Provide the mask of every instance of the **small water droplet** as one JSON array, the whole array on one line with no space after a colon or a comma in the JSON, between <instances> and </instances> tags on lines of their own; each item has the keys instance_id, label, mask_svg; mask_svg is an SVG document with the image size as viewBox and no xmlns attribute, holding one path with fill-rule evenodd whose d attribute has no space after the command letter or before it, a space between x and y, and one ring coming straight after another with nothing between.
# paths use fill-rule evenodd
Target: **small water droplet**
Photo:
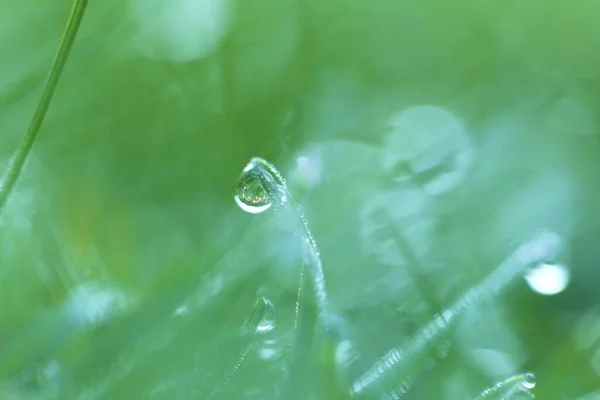
<instances>
[{"instance_id":1,"label":"small water droplet","mask_svg":"<svg viewBox=\"0 0 600 400\"><path fill-rule=\"evenodd\" d=\"M265 308L263 316L256 329L257 333L265 334L271 331L275 328L276 322L276 311L274 306L272 302L266 298L262 296L262 300Z\"/></svg>"},{"instance_id":2,"label":"small water droplet","mask_svg":"<svg viewBox=\"0 0 600 400\"><path fill-rule=\"evenodd\" d=\"M523 380L522 384L524 388L530 390L536 387L536 378L534 374L532 373L526 373Z\"/></svg>"}]
</instances>

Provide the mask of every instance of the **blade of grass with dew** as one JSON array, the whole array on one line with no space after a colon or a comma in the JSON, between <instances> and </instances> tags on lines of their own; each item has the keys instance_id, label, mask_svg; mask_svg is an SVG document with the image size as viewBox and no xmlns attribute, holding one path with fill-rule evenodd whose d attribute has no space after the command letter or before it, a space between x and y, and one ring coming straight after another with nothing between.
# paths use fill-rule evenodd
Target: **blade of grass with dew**
<instances>
[{"instance_id":1,"label":"blade of grass with dew","mask_svg":"<svg viewBox=\"0 0 600 400\"><path fill-rule=\"evenodd\" d=\"M86 0L75 0L72 6L70 14L57 52L54 59L35 112L30 123L29 127L20 144L13 154L3 175L0 181L0 213L1 213L23 169L25 163L33 145L48 109L59 80L71 50L81 23L88 1Z\"/></svg>"},{"instance_id":2,"label":"blade of grass with dew","mask_svg":"<svg viewBox=\"0 0 600 400\"><path fill-rule=\"evenodd\" d=\"M297 352L292 358L286 383L283 390L282 395L287 397L299 395L295 391L298 381L308 369L309 356L312 346L315 322L308 309L301 309L304 303L302 294L303 274L305 266L309 267L313 284L312 291L317 303L317 313L316 317L328 338L327 344L334 347L329 338L333 332L332 319L330 313L322 262L316 242L309 228L308 223L299 205L295 204L284 179L276 167L263 159L256 157L251 159L242 172L234 198L239 207L246 212L255 214L263 212L273 206L278 209L285 209L290 212L291 218L297 230L300 234L303 258L296 309L295 337L291 352Z\"/></svg>"},{"instance_id":3,"label":"blade of grass with dew","mask_svg":"<svg viewBox=\"0 0 600 400\"><path fill-rule=\"evenodd\" d=\"M512 376L502 381L497 383L491 387L484 390L475 400L484 400L493 397L500 392L509 388L502 398L503 399L510 399L517 393L525 393L531 397L536 397L529 391L535 387L535 375L530 372Z\"/></svg>"},{"instance_id":4,"label":"blade of grass with dew","mask_svg":"<svg viewBox=\"0 0 600 400\"><path fill-rule=\"evenodd\" d=\"M273 204L277 207L291 207L292 212L297 228L302 235L302 244L307 263L310 267L319 314L319 319L325 330L331 329L330 313L322 262L316 242L309 228L308 223L300 207L294 203L285 181L281 174L272 164L261 158L255 157L244 167L234 198L240 209L250 213L260 213L270 208Z\"/></svg>"},{"instance_id":5,"label":"blade of grass with dew","mask_svg":"<svg viewBox=\"0 0 600 400\"><path fill-rule=\"evenodd\" d=\"M436 316L415 335L402 346L393 348L375 363L372 367L353 383L352 388L353 395L358 395L378 387L385 388L399 376L406 376L423 355L440 345L444 339L445 335L463 313L471 306L498 294L503 290L529 267L536 263L555 258L561 246L561 239L555 232L545 231L540 233L531 240L521 245L481 282L470 289L452 305Z\"/></svg>"}]
</instances>

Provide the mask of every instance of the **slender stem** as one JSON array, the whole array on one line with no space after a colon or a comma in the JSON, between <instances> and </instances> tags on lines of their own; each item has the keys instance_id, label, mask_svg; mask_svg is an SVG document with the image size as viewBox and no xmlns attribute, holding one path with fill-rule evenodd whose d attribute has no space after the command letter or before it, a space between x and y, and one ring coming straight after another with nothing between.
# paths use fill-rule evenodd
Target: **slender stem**
<instances>
[{"instance_id":1,"label":"slender stem","mask_svg":"<svg viewBox=\"0 0 600 400\"><path fill-rule=\"evenodd\" d=\"M267 299L261 297L257 300L252 316L243 324L242 331L246 337L246 343L241 353L235 362L227 371L221 381L216 385L208 396L206 400L211 400L220 393L231 380L237 372L249 353L253 346L257 331L260 324L264 319L267 311Z\"/></svg>"},{"instance_id":2,"label":"slender stem","mask_svg":"<svg viewBox=\"0 0 600 400\"><path fill-rule=\"evenodd\" d=\"M30 123L28 130L23 138L21 143L13 154L5 171L0 181L0 213L1 213L20 175L43 121L49 106L58 82L65 65L76 36L87 5L87 0L74 0L74 1L60 44L54 59L48 76L35 112Z\"/></svg>"},{"instance_id":3,"label":"slender stem","mask_svg":"<svg viewBox=\"0 0 600 400\"><path fill-rule=\"evenodd\" d=\"M298 400L304 398L303 391L299 389L307 386L312 358L311 349L314 342L314 330L317 320L317 314L311 306L310 308L304 296L305 282L304 275L305 263L303 259L302 263L298 287L293 332L287 354L288 360L285 368L287 372L278 398L281 400Z\"/></svg>"}]
</instances>

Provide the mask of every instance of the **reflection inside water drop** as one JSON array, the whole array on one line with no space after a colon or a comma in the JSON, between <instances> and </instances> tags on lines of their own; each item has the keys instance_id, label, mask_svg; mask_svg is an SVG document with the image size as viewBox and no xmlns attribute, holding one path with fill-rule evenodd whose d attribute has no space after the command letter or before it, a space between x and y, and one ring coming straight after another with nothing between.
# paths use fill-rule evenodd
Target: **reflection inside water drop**
<instances>
[{"instance_id":1,"label":"reflection inside water drop","mask_svg":"<svg viewBox=\"0 0 600 400\"><path fill-rule=\"evenodd\" d=\"M524 377L522 384L525 389L531 390L531 389L535 388L536 384L536 378L534 374L532 373L526 373Z\"/></svg>"},{"instance_id":2,"label":"reflection inside water drop","mask_svg":"<svg viewBox=\"0 0 600 400\"><path fill-rule=\"evenodd\" d=\"M272 206L272 202L269 190L264 183L268 181L268 177L261 169L262 164L256 159L252 159L245 167L240 177L234 198L239 207L246 212L254 214L263 212Z\"/></svg>"},{"instance_id":3,"label":"reflection inside water drop","mask_svg":"<svg viewBox=\"0 0 600 400\"><path fill-rule=\"evenodd\" d=\"M278 206L284 205L291 201L285 181L278 170L274 166L263 159L255 157L245 167L240 178L234 197L236 202L242 210L254 214L262 212L268 209L274 203Z\"/></svg>"},{"instance_id":4,"label":"reflection inside water drop","mask_svg":"<svg viewBox=\"0 0 600 400\"><path fill-rule=\"evenodd\" d=\"M245 211L254 214L262 212L268 209L272 205L268 192L258 177L245 177L244 173L238 185L234 198L239 207Z\"/></svg>"}]
</instances>

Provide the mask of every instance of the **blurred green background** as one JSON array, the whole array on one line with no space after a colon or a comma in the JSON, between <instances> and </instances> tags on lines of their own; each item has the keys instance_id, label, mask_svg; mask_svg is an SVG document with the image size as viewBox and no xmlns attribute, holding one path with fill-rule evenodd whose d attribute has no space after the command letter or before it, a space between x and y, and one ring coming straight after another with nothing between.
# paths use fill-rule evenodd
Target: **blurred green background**
<instances>
[{"instance_id":1,"label":"blurred green background","mask_svg":"<svg viewBox=\"0 0 600 400\"><path fill-rule=\"evenodd\" d=\"M495 269L516 247L543 228L555 230L565 242L563 261L571 275L567 288L555 296L542 296L518 278L500 295L471 307L445 339L449 350L415 376L406 399L471 399L493 384L519 372L532 371L537 375L536 397L543 399L600 399L600 205L600 3L594 0L453 0L170 0L90 1L79 35L26 168L0 219L0 399L350 399L343 382L419 331L430 319ZM254 156L264 157L279 167L306 216L321 250L330 301L359 357L346 369L328 339L315 335L315 351L298 380L287 381L288 363L300 355L289 351L301 260L298 228L281 209L253 215L242 212L232 199L243 167ZM28 125L69 12L70 1L0 0L0 165L5 165ZM243 331L260 295L273 302L276 326L263 334ZM430 107L412 120L401 113L422 106ZM315 311L307 289L307 314Z\"/></svg>"}]
</instances>

